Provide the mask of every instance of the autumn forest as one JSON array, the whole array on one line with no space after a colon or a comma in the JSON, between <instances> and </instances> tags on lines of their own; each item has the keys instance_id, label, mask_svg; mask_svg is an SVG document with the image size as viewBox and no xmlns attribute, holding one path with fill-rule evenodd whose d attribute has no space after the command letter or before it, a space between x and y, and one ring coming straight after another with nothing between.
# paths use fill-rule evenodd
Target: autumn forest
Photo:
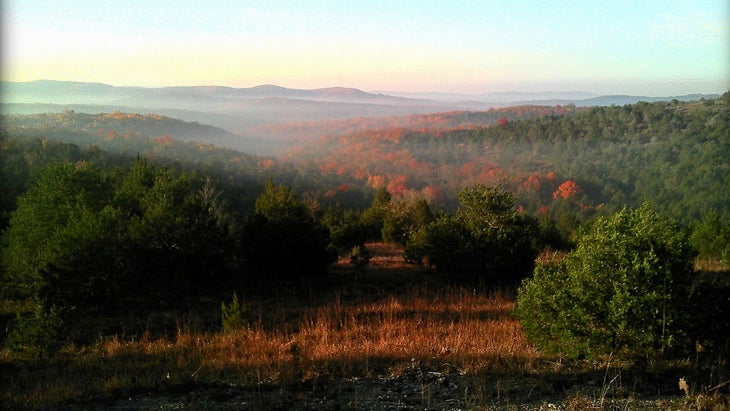
<instances>
[{"instance_id":1,"label":"autumn forest","mask_svg":"<svg viewBox=\"0 0 730 411\"><path fill-rule=\"evenodd\" d=\"M77 110L0 116L1 327L3 383L39 385L62 378L48 373L43 381L24 380L22 366L42 368L60 361L92 361L91 351L130 341L121 351L133 356L138 342L180 341L202 335L214 341L245 329L247 344L276 335L298 341L265 361L269 368L256 386L307 387L329 374L350 378L394 372L417 360L434 373L444 362L422 353L386 354L378 365L351 360L338 371L321 371L332 363L315 361L302 334L320 320L318 309L333 309L333 330L346 330L365 317L347 312L363 305L339 306L341 296L358 302L429 300L447 305L449 297L472 289L475 304L512 304L499 318L520 329L519 372L546 372L548 362L558 357L595 371L580 361L624 361L624 378L636 381L632 395L645 395L653 377L666 395L680 371L697 377L709 369L716 373L701 382L707 389L694 391L692 399L727 392L727 275L730 264L730 91L715 99L657 101L595 107L526 105L481 110L259 124L247 129L257 137L249 139L220 127L159 115L117 111L90 114ZM98 386L88 393L95 402L148 391L166 391L198 382L197 372L210 385L221 375L249 389L254 368L216 368L204 359L176 370L182 380L159 385L155 377L120 375L120 387ZM3 401L22 408L85 406L80 393L64 394L60 391L39 402L2 389ZM659 358L667 363L648 378L636 371ZM454 353L454 366L467 370L476 359ZM277 408L270 397L258 392L259 408ZM477 367L460 375L479 376L496 370ZM384 268L382 249L387 249L395 271ZM589 305L612 292L616 297L602 306ZM260 152L263 142L276 149L276 155ZM604 281L592 281L608 272L621 274ZM596 372L621 372L615 363ZM516 370L494 365L507 376ZM550 396L561 390L541 387Z\"/></svg>"}]
</instances>

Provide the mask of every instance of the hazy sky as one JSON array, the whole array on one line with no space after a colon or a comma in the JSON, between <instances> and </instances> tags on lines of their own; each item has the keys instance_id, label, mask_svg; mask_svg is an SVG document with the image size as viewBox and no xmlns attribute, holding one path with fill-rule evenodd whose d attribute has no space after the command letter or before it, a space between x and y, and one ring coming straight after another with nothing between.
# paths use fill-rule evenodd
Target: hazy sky
<instances>
[{"instance_id":1,"label":"hazy sky","mask_svg":"<svg viewBox=\"0 0 730 411\"><path fill-rule=\"evenodd\" d=\"M120 0L6 0L2 3L3 25L2 79L14 81L45 79L101 82L116 85L162 86L173 85L226 85L240 88L269 83L294 88L344 86L370 90L463 92L577 90L615 94L675 95L693 92L723 92L730 88L730 0L675 1L669 0L589 1L562 1L346 0L317 1L275 0L251 1L201 0L190 1Z\"/></svg>"}]
</instances>

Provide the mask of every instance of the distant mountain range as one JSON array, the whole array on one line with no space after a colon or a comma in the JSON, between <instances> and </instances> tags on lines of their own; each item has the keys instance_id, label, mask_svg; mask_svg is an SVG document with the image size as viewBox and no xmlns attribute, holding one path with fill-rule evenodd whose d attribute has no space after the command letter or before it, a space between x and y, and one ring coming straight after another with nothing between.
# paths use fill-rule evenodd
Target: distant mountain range
<instances>
[{"instance_id":1,"label":"distant mountain range","mask_svg":"<svg viewBox=\"0 0 730 411\"><path fill-rule=\"evenodd\" d=\"M40 80L29 82L1 82L2 104L0 112L31 114L69 109L92 113L119 111L147 114L152 113L218 126L245 136L250 127L295 122L340 120L358 117L376 117L421 114L459 110L486 110L490 106L485 104L458 105L453 103L369 93L357 89L336 87L310 90L290 89L273 85L265 85L248 88L237 88L217 86L195 86L154 88L132 87L116 87L106 84Z\"/></svg>"},{"instance_id":2,"label":"distant mountain range","mask_svg":"<svg viewBox=\"0 0 730 411\"><path fill-rule=\"evenodd\" d=\"M517 92L501 92L477 94L463 94L423 92L410 93L382 91L381 93L398 97L447 102L453 102L459 104L484 104L494 107L498 107L522 105L547 105L551 106L573 104L580 107L620 105L633 104L640 101L653 102L676 99L680 101L695 101L703 98L708 99L718 98L720 94L692 94L677 96L653 97L634 95L601 95L580 91Z\"/></svg>"},{"instance_id":3,"label":"distant mountain range","mask_svg":"<svg viewBox=\"0 0 730 411\"><path fill-rule=\"evenodd\" d=\"M178 104L176 108L194 102L196 106L228 106L236 102L267 99L284 99L344 103L408 106L429 105L438 102L421 99L407 98L388 95L369 93L354 88L334 87L307 90L303 89L291 89L274 85L263 85L247 88L236 88L221 86L183 86L152 88L136 87L117 87L100 83L90 83L44 80L27 82L2 82L3 100L7 102L18 103L94 104L136 105L145 104Z\"/></svg>"},{"instance_id":4,"label":"distant mountain range","mask_svg":"<svg viewBox=\"0 0 730 411\"><path fill-rule=\"evenodd\" d=\"M591 93L579 91L528 92L501 92L474 94L440 93L441 92L413 92L409 93L403 92L383 91L379 93L401 97L452 102L477 102L486 103L494 105L512 105L518 102L529 102L553 100L578 101L598 97L599 95Z\"/></svg>"},{"instance_id":5,"label":"distant mountain range","mask_svg":"<svg viewBox=\"0 0 730 411\"><path fill-rule=\"evenodd\" d=\"M161 106L172 109L200 109L205 107L223 109L227 107L232 110L239 104L268 100L273 101L290 100L400 107L439 109L469 109L474 110L515 105L541 105L574 104L578 106L590 106L634 103L640 101L666 101L674 98L684 101L720 97L715 94L708 95L698 94L679 96L655 97L624 95L598 95L580 91L530 92L508 92L477 94L379 92L366 92L355 88L335 87L312 89L294 89L273 85L263 85L247 88L237 88L221 86L183 86L154 88L134 87L116 87L107 84L44 80L27 82L2 82L2 101L8 103L95 104L133 106Z\"/></svg>"}]
</instances>

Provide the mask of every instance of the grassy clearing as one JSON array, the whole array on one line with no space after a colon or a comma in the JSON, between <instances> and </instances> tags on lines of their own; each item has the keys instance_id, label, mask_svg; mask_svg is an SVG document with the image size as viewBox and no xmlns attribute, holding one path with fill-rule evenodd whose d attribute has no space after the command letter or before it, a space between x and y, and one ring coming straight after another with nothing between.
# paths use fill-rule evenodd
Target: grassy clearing
<instances>
[{"instance_id":1,"label":"grassy clearing","mask_svg":"<svg viewBox=\"0 0 730 411\"><path fill-rule=\"evenodd\" d=\"M178 318L174 332L148 331L140 335L104 335L84 346L67 345L57 358L21 360L4 351L0 356L0 401L6 409L69 408L100 408L118 399L148 393L173 396L204 388L219 392L235 385L252 409L290 407L299 401L294 393L307 392L311 395L343 388L343 381L362 379L393 378L415 372L452 375L459 379L459 405L475 409L495 403L505 405L527 402L560 401L566 409L635 409L631 405L636 398L650 398L655 409L716 409L729 403L720 393L726 391L723 381L730 379L726 359L710 356L671 362L627 362L608 358L593 363L542 357L526 341L517 320L510 314L515 299L507 293L485 293L470 289L445 285L415 267L404 265L395 250L383 245L370 245L374 255L369 272L361 273L349 269L344 261L335 268L328 283L281 291L278 298L259 299L251 291L241 298L249 304L250 322L244 329L220 333L214 324L215 310L211 310L207 320L192 316ZM681 377L690 388L684 394L677 384ZM271 397L280 398L274 405Z\"/></svg>"}]
</instances>

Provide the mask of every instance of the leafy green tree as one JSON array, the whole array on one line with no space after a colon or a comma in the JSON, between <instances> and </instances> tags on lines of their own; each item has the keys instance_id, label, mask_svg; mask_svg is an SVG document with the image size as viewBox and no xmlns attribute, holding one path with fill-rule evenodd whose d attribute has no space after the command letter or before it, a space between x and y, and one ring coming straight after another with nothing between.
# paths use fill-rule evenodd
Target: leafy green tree
<instances>
[{"instance_id":1,"label":"leafy green tree","mask_svg":"<svg viewBox=\"0 0 730 411\"><path fill-rule=\"evenodd\" d=\"M454 216L441 218L421 228L410 240L406 248L407 258L418 261L425 257L440 271L460 278L481 281L492 285L505 284L515 284L531 271L538 247L534 240L539 238L539 225L535 219L517 213L514 206L514 196L498 187L490 187L477 184L472 187L463 190L459 193L460 205Z\"/></svg>"},{"instance_id":2,"label":"leafy green tree","mask_svg":"<svg viewBox=\"0 0 730 411\"><path fill-rule=\"evenodd\" d=\"M337 249L341 251L350 249L355 246L362 245L369 239L365 228L363 224L360 220L360 214L355 210L344 210L339 207L333 207L326 210L322 215L321 223L329 229L332 245Z\"/></svg>"},{"instance_id":3,"label":"leafy green tree","mask_svg":"<svg viewBox=\"0 0 730 411\"><path fill-rule=\"evenodd\" d=\"M434 217L427 202L422 199L417 200L392 200L386 208L381 231L382 238L385 242L405 245L412 233L431 222Z\"/></svg>"},{"instance_id":4,"label":"leafy green tree","mask_svg":"<svg viewBox=\"0 0 730 411\"><path fill-rule=\"evenodd\" d=\"M28 157L28 149L27 145L23 145L15 139L11 139L6 136L4 132L0 131L0 192L3 194L0 197L0 230L6 229L10 214L16 207L16 198L28 189L28 185L30 181L30 171L24 154Z\"/></svg>"},{"instance_id":5,"label":"leafy green tree","mask_svg":"<svg viewBox=\"0 0 730 411\"><path fill-rule=\"evenodd\" d=\"M140 159L116 184L106 174L87 163L61 163L47 168L27 192L19 198L18 207L11 215L10 227L3 236L4 289L19 296L36 296L48 305L66 309L114 311L124 307L146 308L152 305L179 306L212 290L226 279L228 262L232 255L231 240L217 222L214 214L208 211L187 176L174 177L164 168L152 166Z\"/></svg>"},{"instance_id":6,"label":"leafy green tree","mask_svg":"<svg viewBox=\"0 0 730 411\"><path fill-rule=\"evenodd\" d=\"M500 283L504 284L517 283L532 270L534 260L539 250L539 245L535 242L539 237L539 226L537 220L529 216L517 214L514 195L498 186L492 187L476 184L471 188L463 190L459 193L460 206L456 212L456 219L471 232L474 239L474 257L478 276L491 283Z\"/></svg>"},{"instance_id":7,"label":"leafy green tree","mask_svg":"<svg viewBox=\"0 0 730 411\"><path fill-rule=\"evenodd\" d=\"M431 223L420 228L409 240L405 248L405 255L407 260L419 263L427 259L429 267L435 265L439 271L445 274L459 275L465 273L474 273L477 269L475 262L475 240L471 232L452 216L442 216Z\"/></svg>"},{"instance_id":8,"label":"leafy green tree","mask_svg":"<svg viewBox=\"0 0 730 411\"><path fill-rule=\"evenodd\" d=\"M263 193L258 197L255 203L255 213L260 216L272 222L295 221L304 221L309 219L307 208L304 205L296 196L290 187L276 184L271 180L267 180Z\"/></svg>"},{"instance_id":9,"label":"leafy green tree","mask_svg":"<svg viewBox=\"0 0 730 411\"><path fill-rule=\"evenodd\" d=\"M477 184L470 188L465 189L458 193L460 205L456 212L457 219L477 237L490 235L493 231L497 231L513 223L517 215L515 208L515 199L513 194L503 190L499 187L491 187Z\"/></svg>"},{"instance_id":10,"label":"leafy green tree","mask_svg":"<svg viewBox=\"0 0 730 411\"><path fill-rule=\"evenodd\" d=\"M65 246L73 247L65 239L68 230L75 230L74 225L90 221L84 216L99 212L109 200L112 187L107 178L96 168L87 163L81 162L75 164L69 163L60 163L47 167L26 192L18 198L18 207L12 214L9 222L10 226L3 236L2 258L5 276L2 287L25 296L37 295L47 284L47 269L55 264Z\"/></svg>"},{"instance_id":11,"label":"leafy green tree","mask_svg":"<svg viewBox=\"0 0 730 411\"><path fill-rule=\"evenodd\" d=\"M123 249L127 258L125 264L130 270L129 282L143 300L158 302L168 306L186 305L186 300L211 292L226 281L227 267L232 255L232 240L225 226L219 224L216 214L197 193L194 185L187 173L176 177L166 168L152 166L140 159L132 168L121 185L115 200L126 217L126 233L128 240Z\"/></svg>"},{"instance_id":12,"label":"leafy green tree","mask_svg":"<svg viewBox=\"0 0 730 411\"><path fill-rule=\"evenodd\" d=\"M277 185L269 181L260 197L256 201L255 212L248 217L243 225L241 243L242 257L247 266L255 275L268 280L283 280L290 281L324 274L327 264L337 257L328 248L330 243L329 230L315 221L302 203L298 200L289 187Z\"/></svg>"},{"instance_id":13,"label":"leafy green tree","mask_svg":"<svg viewBox=\"0 0 730 411\"><path fill-rule=\"evenodd\" d=\"M688 286L693 274L692 266L694 255L684 233L645 204L633 211L625 209L610 217L600 218L580 235L576 249L563 258L557 257L535 267L533 278L525 280L519 291L517 312L528 339L543 350L575 356L609 354L624 354L641 355L664 352L671 348L681 350L686 348L686 307Z\"/></svg>"},{"instance_id":14,"label":"leafy green tree","mask_svg":"<svg viewBox=\"0 0 730 411\"><path fill-rule=\"evenodd\" d=\"M63 341L62 329L63 323L59 311L56 307L46 308L45 304L34 302L31 312L24 314L17 314L12 328L6 342L6 346L10 351L19 356L31 359L53 356L62 347Z\"/></svg>"},{"instance_id":15,"label":"leafy green tree","mask_svg":"<svg viewBox=\"0 0 730 411\"><path fill-rule=\"evenodd\" d=\"M715 210L711 210L703 216L701 220L693 225L691 232L690 239L691 244L697 249L699 258L706 259L716 259L721 261L726 264L730 265L730 225L723 221Z\"/></svg>"},{"instance_id":16,"label":"leafy green tree","mask_svg":"<svg viewBox=\"0 0 730 411\"><path fill-rule=\"evenodd\" d=\"M383 229L388 208L390 205L392 197L385 188L381 188L376 193L370 207L362 213L360 219L369 239L382 239L382 229Z\"/></svg>"},{"instance_id":17,"label":"leafy green tree","mask_svg":"<svg viewBox=\"0 0 730 411\"><path fill-rule=\"evenodd\" d=\"M49 306L65 307L71 313L72 307L89 312L90 309L111 311L118 308L126 288L128 272L124 269L126 259L123 252L127 238L123 230L124 221L113 207L106 207L98 212L82 210L75 213L64 227L59 228L55 239L46 250L46 265L40 270L43 280L39 295Z\"/></svg>"}]
</instances>

